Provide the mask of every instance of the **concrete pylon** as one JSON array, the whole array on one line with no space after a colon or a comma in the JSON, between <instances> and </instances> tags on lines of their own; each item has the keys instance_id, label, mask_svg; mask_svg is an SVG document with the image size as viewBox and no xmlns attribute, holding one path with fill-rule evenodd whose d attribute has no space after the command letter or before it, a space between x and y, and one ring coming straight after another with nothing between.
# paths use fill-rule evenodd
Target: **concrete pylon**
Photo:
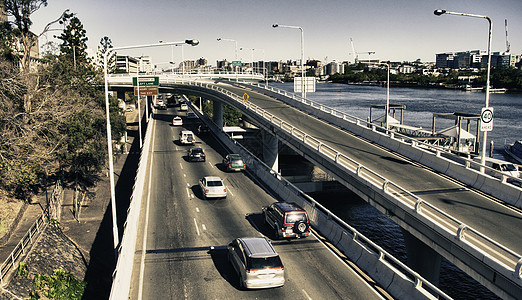
<instances>
[{"instance_id":1,"label":"concrete pylon","mask_svg":"<svg viewBox=\"0 0 522 300\"><path fill-rule=\"evenodd\" d=\"M213 120L216 125L221 129L223 128L223 106L222 102L218 101L213 101Z\"/></svg>"},{"instance_id":2,"label":"concrete pylon","mask_svg":"<svg viewBox=\"0 0 522 300\"><path fill-rule=\"evenodd\" d=\"M263 130L262 132L263 152L263 162L273 170L279 173L278 160L278 151L279 153L278 145L278 141L277 137Z\"/></svg>"},{"instance_id":3,"label":"concrete pylon","mask_svg":"<svg viewBox=\"0 0 522 300\"><path fill-rule=\"evenodd\" d=\"M418 239L410 233L403 229L402 230L403 236L405 241L407 254L407 265L431 283L437 286L439 285L441 259L441 255Z\"/></svg>"}]
</instances>

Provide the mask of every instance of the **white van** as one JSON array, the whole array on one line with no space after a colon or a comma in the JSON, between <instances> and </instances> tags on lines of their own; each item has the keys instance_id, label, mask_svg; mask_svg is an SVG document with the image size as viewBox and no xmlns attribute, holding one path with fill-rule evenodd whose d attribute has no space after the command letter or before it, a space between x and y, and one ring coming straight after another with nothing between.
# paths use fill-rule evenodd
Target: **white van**
<instances>
[{"instance_id":1,"label":"white van","mask_svg":"<svg viewBox=\"0 0 522 300\"><path fill-rule=\"evenodd\" d=\"M518 178L520 177L520 173L517 168L513 163L506 161L489 157L485 158L485 166L493 169L501 173L512 176ZM501 175L491 170L486 169L486 174L490 175L494 177L501 178ZM474 159L475 161L480 163L480 157L479 159L478 157Z\"/></svg>"},{"instance_id":2,"label":"white van","mask_svg":"<svg viewBox=\"0 0 522 300\"><path fill-rule=\"evenodd\" d=\"M193 145L195 142L195 136L193 132L191 131L184 130L179 133L179 140L180 144L185 145Z\"/></svg>"}]
</instances>

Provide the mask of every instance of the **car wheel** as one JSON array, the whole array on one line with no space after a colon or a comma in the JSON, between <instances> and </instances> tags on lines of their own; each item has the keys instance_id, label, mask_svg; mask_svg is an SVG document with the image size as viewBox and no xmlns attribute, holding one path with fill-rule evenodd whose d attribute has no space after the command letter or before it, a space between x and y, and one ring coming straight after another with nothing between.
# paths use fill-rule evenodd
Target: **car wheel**
<instances>
[{"instance_id":1,"label":"car wheel","mask_svg":"<svg viewBox=\"0 0 522 300\"><path fill-rule=\"evenodd\" d=\"M280 239L280 231L277 225L274 229L274 233L275 239Z\"/></svg>"},{"instance_id":2,"label":"car wheel","mask_svg":"<svg viewBox=\"0 0 522 300\"><path fill-rule=\"evenodd\" d=\"M238 273L238 288L241 290L244 288L242 278L240 273Z\"/></svg>"},{"instance_id":3,"label":"car wheel","mask_svg":"<svg viewBox=\"0 0 522 300\"><path fill-rule=\"evenodd\" d=\"M305 233L308 228L308 224L304 222L300 221L294 224L294 232L299 233Z\"/></svg>"}]
</instances>

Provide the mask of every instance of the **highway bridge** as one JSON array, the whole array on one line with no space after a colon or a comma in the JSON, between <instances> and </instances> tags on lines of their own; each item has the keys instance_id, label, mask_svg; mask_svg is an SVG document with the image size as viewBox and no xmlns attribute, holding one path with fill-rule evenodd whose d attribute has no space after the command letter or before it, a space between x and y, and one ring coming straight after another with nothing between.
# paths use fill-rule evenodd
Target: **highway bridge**
<instances>
[{"instance_id":1,"label":"highway bridge","mask_svg":"<svg viewBox=\"0 0 522 300\"><path fill-rule=\"evenodd\" d=\"M503 298L515 299L521 296L522 235L518 230L522 224L520 210L515 207L520 201L520 188L507 184L505 178L491 178L469 167L471 163L438 150L429 150L359 120L352 121L323 107L315 107L303 99L256 85L215 81L180 81L163 78L162 86L178 93L195 95L214 101L214 124L221 124L220 103L226 103L240 110L246 118L264 131L269 152L277 153L277 142L281 141L323 169L400 225L405 233L413 268L430 281L437 282L440 254ZM145 225L137 227L134 262L140 260L139 267L133 266L133 280L138 280L138 290L133 282L130 292L133 298L165 291L156 284L152 289L147 283L163 282L175 296L187 295L200 296L193 276L222 285L224 279L230 283L222 292L236 291L229 267L223 265L223 248L227 240L242 235L264 234L264 228L258 224L260 208L270 202L287 198L283 192L271 195L262 187L274 180L282 181L277 175L268 177L239 174L225 174L234 197L221 202L200 202L195 186L197 177L220 171L216 166L223 149L210 153L209 164L191 165L181 159L185 150L173 143L176 129L168 126L168 117L156 115L149 138L154 141L159 133L162 143L152 142L146 160L152 173L148 175L140 169L147 181L142 191L143 209L151 212L140 216ZM314 228L349 258L363 265L361 269L371 275L382 276L381 266L364 264L370 259L346 244L348 235L352 241L358 235L342 222L333 222L335 212L327 212L326 221L317 216L313 221ZM275 244L278 251L304 253L311 249L326 253L317 240L310 239ZM322 288L301 289L302 295L323 295L325 286L330 286L332 295L344 295L337 282L321 282ZM405 277L417 287L430 283L405 266ZM394 297L401 298L400 292L394 291L394 286L406 284L376 279ZM298 275L307 272L297 266L302 260L283 256L283 260L288 260ZM112 80L112 86L129 86L128 78L120 77ZM277 154L264 158L269 170L277 165ZM378 262L386 265L384 252L377 248ZM335 259L316 256L311 261L329 261L336 266ZM474 183L456 181L468 172ZM275 297L285 296L285 288L272 291ZM326 265L322 271L337 269ZM247 102L241 97L246 92L249 96ZM116 274L122 273L120 260ZM248 195L256 191L255 201ZM412 293L412 299L424 295ZM226 136L217 139L225 144ZM392 272L391 279L400 276ZM314 203L309 210L318 209ZM419 158L418 151L425 151ZM115 279L115 285L122 283Z\"/></svg>"}]
</instances>

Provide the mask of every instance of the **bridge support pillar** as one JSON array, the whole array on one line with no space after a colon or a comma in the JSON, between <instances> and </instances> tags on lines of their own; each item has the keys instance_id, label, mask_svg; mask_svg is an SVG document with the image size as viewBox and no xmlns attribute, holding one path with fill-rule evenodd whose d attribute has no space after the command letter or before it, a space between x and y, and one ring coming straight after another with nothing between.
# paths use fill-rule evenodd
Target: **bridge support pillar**
<instances>
[{"instance_id":1,"label":"bridge support pillar","mask_svg":"<svg viewBox=\"0 0 522 300\"><path fill-rule=\"evenodd\" d=\"M278 138L265 131L262 131L263 153L263 162L273 170L279 173L278 158L278 151L279 153L278 144Z\"/></svg>"},{"instance_id":2,"label":"bridge support pillar","mask_svg":"<svg viewBox=\"0 0 522 300\"><path fill-rule=\"evenodd\" d=\"M221 129L223 128L223 106L222 102L217 101L213 101L213 120L216 125Z\"/></svg>"},{"instance_id":3,"label":"bridge support pillar","mask_svg":"<svg viewBox=\"0 0 522 300\"><path fill-rule=\"evenodd\" d=\"M402 228L403 237L405 241L407 254L407 265L431 283L437 286L439 285L439 280L441 259L441 255L411 234Z\"/></svg>"},{"instance_id":4,"label":"bridge support pillar","mask_svg":"<svg viewBox=\"0 0 522 300\"><path fill-rule=\"evenodd\" d=\"M125 92L123 91L117 91L116 94L117 94L117 98L123 100L121 101L125 101Z\"/></svg>"}]
</instances>

